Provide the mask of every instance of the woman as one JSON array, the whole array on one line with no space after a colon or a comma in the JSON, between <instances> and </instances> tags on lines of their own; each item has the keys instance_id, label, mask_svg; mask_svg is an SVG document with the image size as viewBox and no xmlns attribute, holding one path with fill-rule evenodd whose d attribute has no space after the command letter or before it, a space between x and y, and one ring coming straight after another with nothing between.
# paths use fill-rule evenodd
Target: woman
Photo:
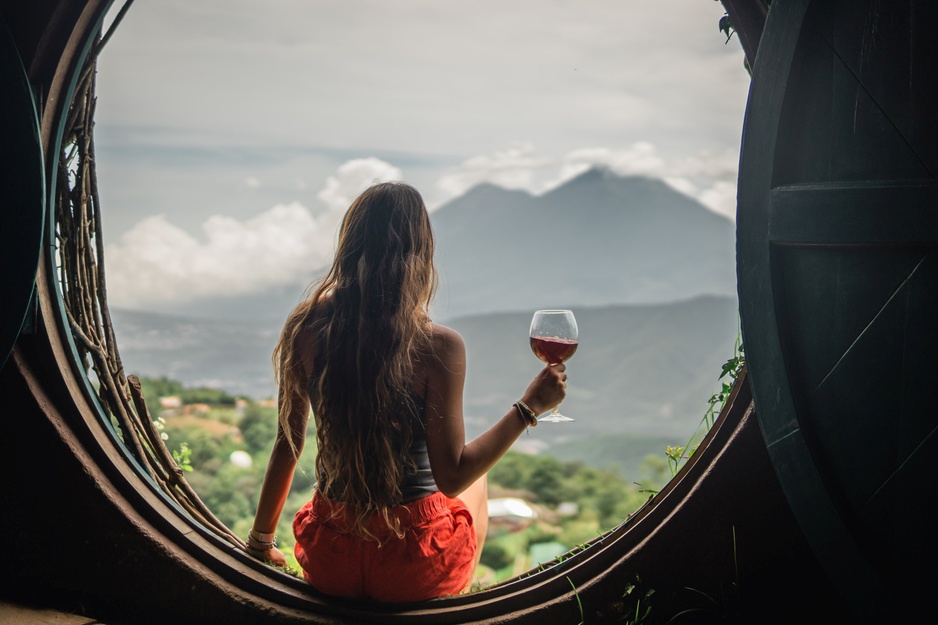
<instances>
[{"instance_id":1,"label":"woman","mask_svg":"<svg viewBox=\"0 0 938 625\"><path fill-rule=\"evenodd\" d=\"M467 356L463 340L454 330L431 322L427 311L436 285L433 239L429 217L421 196L413 187L400 183L381 183L368 188L352 204L342 222L336 256L330 272L289 316L274 353L280 405L278 434L264 480L247 550L256 558L283 565L285 556L275 547L273 534L287 498L297 459L303 447L310 408L315 416L318 447L316 469L318 482L312 499L294 516L295 554L309 583L325 594L388 601L416 601L467 591L481 552L487 526L486 473L537 416L564 400L566 383L565 365L546 366L496 424L466 445L462 408Z\"/></svg>"}]
</instances>

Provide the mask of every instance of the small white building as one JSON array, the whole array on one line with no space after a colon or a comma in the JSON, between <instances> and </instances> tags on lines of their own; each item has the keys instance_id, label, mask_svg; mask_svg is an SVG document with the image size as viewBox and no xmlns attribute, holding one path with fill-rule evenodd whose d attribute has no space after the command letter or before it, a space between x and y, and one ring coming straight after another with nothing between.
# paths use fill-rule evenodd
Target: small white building
<instances>
[{"instance_id":1,"label":"small white building","mask_svg":"<svg viewBox=\"0 0 938 625\"><path fill-rule=\"evenodd\" d=\"M512 518L528 520L535 518L536 514L534 510L522 499L518 498L496 498L488 500L487 506L489 519Z\"/></svg>"},{"instance_id":2,"label":"small white building","mask_svg":"<svg viewBox=\"0 0 938 625\"><path fill-rule=\"evenodd\" d=\"M250 468L253 462L252 457L246 451L238 450L231 453L229 459L232 464L241 468Z\"/></svg>"},{"instance_id":3,"label":"small white building","mask_svg":"<svg viewBox=\"0 0 938 625\"><path fill-rule=\"evenodd\" d=\"M556 511L558 515L563 516L570 516L568 517L576 516L579 512L579 505L575 502L562 502L557 506Z\"/></svg>"},{"instance_id":4,"label":"small white building","mask_svg":"<svg viewBox=\"0 0 938 625\"><path fill-rule=\"evenodd\" d=\"M178 396L171 396L159 397L159 402L162 409L167 410L177 409L181 408L182 404L181 398Z\"/></svg>"}]
</instances>

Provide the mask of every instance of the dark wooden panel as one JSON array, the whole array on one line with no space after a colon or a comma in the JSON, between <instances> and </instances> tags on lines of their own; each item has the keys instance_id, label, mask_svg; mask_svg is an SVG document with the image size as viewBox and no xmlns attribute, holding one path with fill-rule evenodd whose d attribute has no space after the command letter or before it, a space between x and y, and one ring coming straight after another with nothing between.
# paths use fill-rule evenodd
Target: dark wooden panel
<instances>
[{"instance_id":1,"label":"dark wooden panel","mask_svg":"<svg viewBox=\"0 0 938 625\"><path fill-rule=\"evenodd\" d=\"M932 394L938 371L938 187L935 177L936 40L927 36L938 28L938 11L921 0L793 1L773 4L766 26L747 114L741 163L737 246L742 327L758 414L780 481L810 543L860 620L875 622L912 614L927 603L928 587L915 573L917 562L938 557L933 518L938 514L938 478L926 461L938 444L938 404Z\"/></svg>"},{"instance_id":2,"label":"dark wooden panel","mask_svg":"<svg viewBox=\"0 0 938 625\"><path fill-rule=\"evenodd\" d=\"M938 427L938 407L932 397L933 382L938 378L938 361L928 355L938 353L938 331L926 311L938 311L934 286L938 280L938 251L853 248L801 248L780 246L773 255L776 288L787 292L778 302L778 319L787 372L791 381L801 429L816 461L820 463L832 498L850 521L857 541L879 565L900 570L913 564L892 550L901 521L896 518L896 495L910 478L908 462L916 463L922 445ZM911 371L916 383L906 381Z\"/></svg>"},{"instance_id":3,"label":"dark wooden panel","mask_svg":"<svg viewBox=\"0 0 938 625\"><path fill-rule=\"evenodd\" d=\"M3 274L0 283L0 368L7 359L25 321L32 297L35 278L39 263L45 211L45 190L38 118L29 83L11 35L0 17L0 82L3 86L0 96L0 183L0 218L3 224L0 228L0 268Z\"/></svg>"},{"instance_id":4,"label":"dark wooden panel","mask_svg":"<svg viewBox=\"0 0 938 625\"><path fill-rule=\"evenodd\" d=\"M918 35L922 24L912 22L913 9L922 3L867 0L863 2L815 2L810 6L792 64L792 73L798 77L787 89L780 125L773 185L853 180L928 179L934 177L934 139L937 121L934 115L913 116L913 94L932 104L934 89L930 88L936 69L930 46Z\"/></svg>"},{"instance_id":5,"label":"dark wooden panel","mask_svg":"<svg viewBox=\"0 0 938 625\"><path fill-rule=\"evenodd\" d=\"M770 191L767 208L769 212L768 239L773 242L804 244L851 245L875 243L882 244L899 243L903 245L914 243L927 244L938 243L938 184L928 183L909 185L871 181L862 183L816 185L808 187L780 187Z\"/></svg>"}]
</instances>

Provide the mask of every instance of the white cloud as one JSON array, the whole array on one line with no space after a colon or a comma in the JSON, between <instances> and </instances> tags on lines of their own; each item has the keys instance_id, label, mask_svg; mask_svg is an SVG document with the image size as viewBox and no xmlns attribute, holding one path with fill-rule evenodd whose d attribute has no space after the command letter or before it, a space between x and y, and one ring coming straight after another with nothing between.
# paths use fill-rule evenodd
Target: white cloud
<instances>
[{"instance_id":1,"label":"white cloud","mask_svg":"<svg viewBox=\"0 0 938 625\"><path fill-rule=\"evenodd\" d=\"M537 154L533 145L526 142L514 142L490 155L479 155L468 159L456 168L452 169L441 177L437 185L447 199L461 195L474 186L486 182L511 189L521 189L536 193L541 190L545 176L549 176L556 167L556 163L544 156Z\"/></svg>"},{"instance_id":2,"label":"white cloud","mask_svg":"<svg viewBox=\"0 0 938 625\"><path fill-rule=\"evenodd\" d=\"M735 180L731 182L723 181L718 181L710 188L703 191L698 197L699 201L712 210L717 213L725 216L734 221L736 220L737 200L737 186Z\"/></svg>"},{"instance_id":3,"label":"white cloud","mask_svg":"<svg viewBox=\"0 0 938 625\"><path fill-rule=\"evenodd\" d=\"M718 154L714 154L707 150L702 151L695 155L676 159L670 169L673 174L694 177L701 177L731 179L735 179L737 175L739 156L738 151L727 149Z\"/></svg>"},{"instance_id":4,"label":"white cloud","mask_svg":"<svg viewBox=\"0 0 938 625\"><path fill-rule=\"evenodd\" d=\"M298 203L278 205L245 221L217 215L211 217L203 223L204 240L199 240L159 215L147 218L138 223L106 250L110 299L115 306L139 307L154 302L182 302L195 299L247 294L270 287L306 282L312 271L326 262L332 252L333 229L326 220L316 220L307 208Z\"/></svg>"},{"instance_id":5,"label":"white cloud","mask_svg":"<svg viewBox=\"0 0 938 625\"><path fill-rule=\"evenodd\" d=\"M382 160L372 157L349 160L340 166L336 174L327 177L325 188L319 192L318 198L323 201L330 210L344 212L355 198L369 186L375 183L396 180L403 178L401 170Z\"/></svg>"},{"instance_id":6,"label":"white cloud","mask_svg":"<svg viewBox=\"0 0 938 625\"><path fill-rule=\"evenodd\" d=\"M663 178L664 182L666 183L674 189L691 197L696 197L699 192L698 187L688 179L680 176L668 176Z\"/></svg>"},{"instance_id":7,"label":"white cloud","mask_svg":"<svg viewBox=\"0 0 938 625\"><path fill-rule=\"evenodd\" d=\"M316 216L305 206L297 202L277 205L242 222L229 216L213 215L202 224L203 239L196 238L161 215L151 216L137 223L106 249L110 299L115 306L140 307L155 302L179 302L260 292L272 287L307 283L313 271L331 262L334 253L338 228L349 204L362 191L373 182L401 179L401 170L376 158L362 158L346 162L326 180L325 188L317 195L330 209Z\"/></svg>"},{"instance_id":8,"label":"white cloud","mask_svg":"<svg viewBox=\"0 0 938 625\"><path fill-rule=\"evenodd\" d=\"M259 188L261 185L260 181L257 177L253 176L249 176L245 179L244 184L249 188Z\"/></svg>"},{"instance_id":9,"label":"white cloud","mask_svg":"<svg viewBox=\"0 0 938 625\"><path fill-rule=\"evenodd\" d=\"M573 150L565 156L559 182L563 182L593 166L603 166L620 175L639 175L666 179L675 178L735 180L737 174L738 154L730 149L715 155L706 150L694 155L677 158L668 158L660 154L654 145L646 141L639 141L626 148L620 149L613 149L602 147Z\"/></svg>"},{"instance_id":10,"label":"white cloud","mask_svg":"<svg viewBox=\"0 0 938 625\"><path fill-rule=\"evenodd\" d=\"M402 179L402 170L380 159L372 157L349 160L328 177L318 197L328 208L316 216L301 203L279 204L244 221L221 215L210 216L202 225L201 240L157 214L140 221L106 249L111 302L116 306L139 307L156 302L180 302L261 292L272 287L306 284L315 270L330 263L334 253L338 228L349 205L360 192L375 182ZM553 188L593 166L604 166L621 175L642 175L660 178L675 189L694 198L713 211L734 220L736 203L735 156L731 154L714 157L704 154L675 161L662 157L651 143L637 142L624 149L594 148L577 149L556 160L541 154L529 143L516 142L492 154L472 157L440 178L438 187L451 198L484 181L537 194Z\"/></svg>"},{"instance_id":11,"label":"white cloud","mask_svg":"<svg viewBox=\"0 0 938 625\"><path fill-rule=\"evenodd\" d=\"M655 146L648 142L639 141L626 148L617 150L603 147L578 149L568 153L564 158L559 182L565 181L594 166L604 166L616 173L622 175L639 175L660 177L666 169L666 162L657 152Z\"/></svg>"}]
</instances>

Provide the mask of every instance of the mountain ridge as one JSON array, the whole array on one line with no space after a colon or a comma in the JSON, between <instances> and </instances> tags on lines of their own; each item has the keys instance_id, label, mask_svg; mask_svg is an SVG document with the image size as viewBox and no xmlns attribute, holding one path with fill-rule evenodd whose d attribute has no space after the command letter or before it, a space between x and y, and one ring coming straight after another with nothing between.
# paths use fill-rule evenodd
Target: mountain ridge
<instances>
[{"instance_id":1,"label":"mountain ridge","mask_svg":"<svg viewBox=\"0 0 938 625\"><path fill-rule=\"evenodd\" d=\"M637 176L624 177L596 167L540 196L489 185L469 192L431 214L438 250L436 259L441 277L436 314L449 318L471 313L556 307L561 300L587 306L677 301L708 293L735 296L735 225L691 198L676 191L660 180Z\"/></svg>"},{"instance_id":2,"label":"mountain ridge","mask_svg":"<svg viewBox=\"0 0 938 625\"><path fill-rule=\"evenodd\" d=\"M486 312L557 307L559 302L588 306L676 301L711 293L735 297L735 224L658 179L636 176L619 176L606 169L594 168L539 196L486 183L480 184L429 214L436 238L436 263L440 273L439 289L430 313L441 319ZM261 318L281 321L302 298L309 283L272 287L261 293L193 301L185 305L186 311L203 317L230 320ZM319 267L308 272L310 282L328 268ZM158 308L161 312L178 313L178 305Z\"/></svg>"}]
</instances>

